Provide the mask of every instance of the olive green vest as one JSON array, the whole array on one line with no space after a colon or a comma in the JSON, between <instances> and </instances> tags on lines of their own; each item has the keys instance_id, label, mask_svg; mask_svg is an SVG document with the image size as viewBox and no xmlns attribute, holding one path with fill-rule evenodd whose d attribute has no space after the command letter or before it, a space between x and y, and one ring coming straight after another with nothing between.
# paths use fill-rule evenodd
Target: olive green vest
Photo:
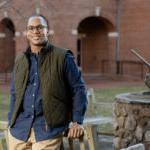
<instances>
[{"instance_id":1,"label":"olive green vest","mask_svg":"<svg viewBox=\"0 0 150 150\"><path fill-rule=\"evenodd\" d=\"M40 57L39 66L40 86L42 95L42 99L43 111L46 121L49 126L54 127L60 126L66 124L69 120L69 116L70 104L71 100L69 94L68 87L65 79L63 70L65 54L67 53L67 50L58 48L49 44L47 44L46 48L46 52L40 53L39 56ZM15 91L16 99L12 116L10 126L13 126L21 108L23 101L24 95L26 88L29 72L29 63L27 55L24 53L22 53L16 58L14 71L15 75Z\"/></svg>"}]
</instances>

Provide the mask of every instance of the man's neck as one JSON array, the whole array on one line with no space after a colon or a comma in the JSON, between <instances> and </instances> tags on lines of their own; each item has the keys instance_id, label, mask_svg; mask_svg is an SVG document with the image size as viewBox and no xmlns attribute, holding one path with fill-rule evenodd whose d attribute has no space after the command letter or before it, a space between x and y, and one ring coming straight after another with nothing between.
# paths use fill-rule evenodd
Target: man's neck
<instances>
[{"instance_id":1,"label":"man's neck","mask_svg":"<svg viewBox=\"0 0 150 150\"><path fill-rule=\"evenodd\" d=\"M31 46L31 49L32 53L38 54L41 50L43 46Z\"/></svg>"}]
</instances>

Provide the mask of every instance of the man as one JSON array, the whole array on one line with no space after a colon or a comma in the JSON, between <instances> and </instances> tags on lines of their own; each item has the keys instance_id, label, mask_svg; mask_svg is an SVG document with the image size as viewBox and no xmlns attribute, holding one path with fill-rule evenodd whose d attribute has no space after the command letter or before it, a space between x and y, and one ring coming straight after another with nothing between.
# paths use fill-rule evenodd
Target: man
<instances>
[{"instance_id":1,"label":"man","mask_svg":"<svg viewBox=\"0 0 150 150\"><path fill-rule=\"evenodd\" d=\"M24 52L17 56L15 63L12 82L11 87L11 95L10 110L8 114L9 126L9 146L10 150L26 150L30 149L35 150L59 150L62 140L62 133L67 129L70 122L71 122L68 134L68 138L76 138L80 137L83 133L83 129L82 125L87 103L86 93L86 89L80 72L77 67L73 59L71 51L56 47L48 42L48 24L44 17L40 16L33 16L29 18L27 25L27 39L29 43L29 48Z\"/></svg>"}]
</instances>

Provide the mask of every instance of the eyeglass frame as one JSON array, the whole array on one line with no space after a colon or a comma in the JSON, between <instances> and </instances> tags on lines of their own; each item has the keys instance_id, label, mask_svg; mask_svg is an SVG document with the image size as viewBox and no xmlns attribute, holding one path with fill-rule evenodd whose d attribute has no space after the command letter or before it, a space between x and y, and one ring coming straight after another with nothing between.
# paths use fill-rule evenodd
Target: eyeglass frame
<instances>
[{"instance_id":1,"label":"eyeglass frame","mask_svg":"<svg viewBox=\"0 0 150 150\"><path fill-rule=\"evenodd\" d=\"M49 27L39 24L41 25L33 26L27 26L27 31L29 31L33 32L35 29L39 32L43 30L45 28L49 29L47 28Z\"/></svg>"}]
</instances>

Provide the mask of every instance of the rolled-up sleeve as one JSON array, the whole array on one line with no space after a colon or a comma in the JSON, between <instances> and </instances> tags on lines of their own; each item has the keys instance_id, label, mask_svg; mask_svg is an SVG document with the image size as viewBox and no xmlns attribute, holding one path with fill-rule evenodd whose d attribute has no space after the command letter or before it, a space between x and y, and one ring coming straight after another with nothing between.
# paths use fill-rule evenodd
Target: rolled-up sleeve
<instances>
[{"instance_id":1,"label":"rolled-up sleeve","mask_svg":"<svg viewBox=\"0 0 150 150\"><path fill-rule=\"evenodd\" d=\"M74 58L72 54L68 52L65 57L64 67L65 77L67 81L71 92L72 100L72 120L73 122L77 122L81 124L83 123L83 121L87 105L87 92L86 88L85 83L82 77L81 72L76 64L74 60Z\"/></svg>"}]
</instances>

